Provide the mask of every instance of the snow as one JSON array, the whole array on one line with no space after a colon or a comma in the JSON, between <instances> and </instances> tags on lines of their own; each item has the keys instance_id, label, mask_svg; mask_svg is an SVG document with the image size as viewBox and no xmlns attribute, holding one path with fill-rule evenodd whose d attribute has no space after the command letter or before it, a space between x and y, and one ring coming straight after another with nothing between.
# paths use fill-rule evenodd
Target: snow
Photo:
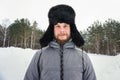
<instances>
[{"instance_id":1,"label":"snow","mask_svg":"<svg viewBox=\"0 0 120 80\"><path fill-rule=\"evenodd\" d=\"M8 48L0 48L0 80L23 80L23 77L28 66L32 58L32 57L36 51L36 50L29 49L25 49L19 48L10 47Z\"/></svg>"},{"instance_id":2,"label":"snow","mask_svg":"<svg viewBox=\"0 0 120 80\"><path fill-rule=\"evenodd\" d=\"M33 56L37 50L33 50L28 48L26 49L14 47L8 47L6 48L0 48L0 80L23 80L26 70ZM93 66L94 67L97 78L97 80L120 80L120 55L114 56L107 56L103 55L91 54L90 53L88 54L92 62Z\"/></svg>"},{"instance_id":3,"label":"snow","mask_svg":"<svg viewBox=\"0 0 120 80\"><path fill-rule=\"evenodd\" d=\"M120 80L120 55L114 56L109 56L101 55L97 55L89 54L90 57L94 67L96 74L98 80Z\"/></svg>"}]
</instances>

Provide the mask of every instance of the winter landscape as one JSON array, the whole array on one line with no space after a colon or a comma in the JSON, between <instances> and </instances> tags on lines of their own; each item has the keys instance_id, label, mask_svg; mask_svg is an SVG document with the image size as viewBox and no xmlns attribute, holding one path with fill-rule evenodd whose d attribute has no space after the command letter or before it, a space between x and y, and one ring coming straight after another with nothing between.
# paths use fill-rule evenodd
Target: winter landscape
<instances>
[{"instance_id":1,"label":"winter landscape","mask_svg":"<svg viewBox=\"0 0 120 80\"><path fill-rule=\"evenodd\" d=\"M34 54L37 50L33 50L28 48L26 49L14 47L9 47L5 48L0 48L0 80L23 80L24 75L27 68ZM120 80L120 55L114 56L110 56L102 55L92 54L88 53L89 56L92 62L96 73L97 79L98 80Z\"/></svg>"},{"instance_id":2,"label":"winter landscape","mask_svg":"<svg viewBox=\"0 0 120 80\"><path fill-rule=\"evenodd\" d=\"M1 0L0 3L0 55L0 80L23 80L26 70L33 56L36 52L38 47L40 47L39 42L40 37L42 36L44 32L47 28L49 24L48 21L48 10L53 6L59 4L67 4L71 6L75 9L76 14L76 18L75 20L77 27L77 28L81 33L86 41L85 47L86 49L85 50L97 53L102 53L100 54L93 54L87 53L91 60L93 64L97 78L97 80L120 80L120 29L120 9L119 11L120 5L120 0L50 0L52 1L46 0ZM116 55L117 56L100 55L103 54ZM17 47L5 47L7 46L19 46ZM34 48L36 50L30 49L30 48ZM20 47L25 47L23 48L18 48Z\"/></svg>"}]
</instances>

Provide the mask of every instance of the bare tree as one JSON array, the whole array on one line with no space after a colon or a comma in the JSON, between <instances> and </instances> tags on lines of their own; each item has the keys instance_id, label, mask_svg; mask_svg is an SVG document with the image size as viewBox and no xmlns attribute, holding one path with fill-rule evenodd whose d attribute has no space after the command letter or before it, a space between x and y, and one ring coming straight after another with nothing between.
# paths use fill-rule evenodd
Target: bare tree
<instances>
[{"instance_id":1,"label":"bare tree","mask_svg":"<svg viewBox=\"0 0 120 80\"><path fill-rule=\"evenodd\" d=\"M3 47L5 47L6 40L7 38L8 28L6 27L8 27L10 23L9 19L5 19L2 21L2 25L0 25L0 31L3 37Z\"/></svg>"},{"instance_id":2,"label":"bare tree","mask_svg":"<svg viewBox=\"0 0 120 80\"><path fill-rule=\"evenodd\" d=\"M30 47L33 48L34 48L35 44L35 30L37 26L37 22L35 20L32 26L31 39L31 43Z\"/></svg>"}]
</instances>

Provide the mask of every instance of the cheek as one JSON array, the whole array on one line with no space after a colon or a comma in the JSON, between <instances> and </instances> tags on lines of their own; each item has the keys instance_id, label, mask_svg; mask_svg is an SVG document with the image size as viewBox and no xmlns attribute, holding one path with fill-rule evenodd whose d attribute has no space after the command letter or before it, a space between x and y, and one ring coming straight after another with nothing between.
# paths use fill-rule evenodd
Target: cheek
<instances>
[{"instance_id":1,"label":"cheek","mask_svg":"<svg viewBox=\"0 0 120 80\"><path fill-rule=\"evenodd\" d=\"M70 36L71 32L69 28L67 31L67 35L68 33Z\"/></svg>"},{"instance_id":2,"label":"cheek","mask_svg":"<svg viewBox=\"0 0 120 80\"><path fill-rule=\"evenodd\" d=\"M58 30L56 29L54 29L54 34L55 36L58 35Z\"/></svg>"}]
</instances>

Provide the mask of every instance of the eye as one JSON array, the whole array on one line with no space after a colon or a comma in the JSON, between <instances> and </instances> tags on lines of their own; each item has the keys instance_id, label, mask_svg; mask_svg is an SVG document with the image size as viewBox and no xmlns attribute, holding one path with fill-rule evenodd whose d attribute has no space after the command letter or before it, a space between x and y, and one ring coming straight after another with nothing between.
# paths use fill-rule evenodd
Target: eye
<instances>
[{"instance_id":1,"label":"eye","mask_svg":"<svg viewBox=\"0 0 120 80\"><path fill-rule=\"evenodd\" d=\"M65 24L64 27L65 28L69 27L69 25L67 24Z\"/></svg>"},{"instance_id":2,"label":"eye","mask_svg":"<svg viewBox=\"0 0 120 80\"><path fill-rule=\"evenodd\" d=\"M59 25L55 25L56 29L57 28L61 27Z\"/></svg>"},{"instance_id":3,"label":"eye","mask_svg":"<svg viewBox=\"0 0 120 80\"><path fill-rule=\"evenodd\" d=\"M63 26L66 27L68 27L68 25Z\"/></svg>"}]
</instances>

